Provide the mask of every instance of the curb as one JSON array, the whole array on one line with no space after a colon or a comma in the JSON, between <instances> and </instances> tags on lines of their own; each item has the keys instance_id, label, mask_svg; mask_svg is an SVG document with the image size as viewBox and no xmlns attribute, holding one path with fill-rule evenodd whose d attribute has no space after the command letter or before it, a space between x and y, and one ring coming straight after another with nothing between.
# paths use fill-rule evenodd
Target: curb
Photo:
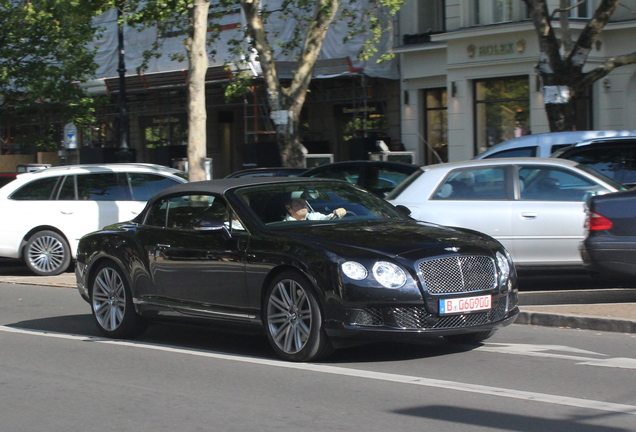
<instances>
[{"instance_id":1,"label":"curb","mask_svg":"<svg viewBox=\"0 0 636 432\"><path fill-rule=\"evenodd\" d=\"M566 314L555 314L539 312L527 312L521 310L514 324L521 324L554 327L563 327L577 329L627 333L636 333L636 321L585 316Z\"/></svg>"}]
</instances>

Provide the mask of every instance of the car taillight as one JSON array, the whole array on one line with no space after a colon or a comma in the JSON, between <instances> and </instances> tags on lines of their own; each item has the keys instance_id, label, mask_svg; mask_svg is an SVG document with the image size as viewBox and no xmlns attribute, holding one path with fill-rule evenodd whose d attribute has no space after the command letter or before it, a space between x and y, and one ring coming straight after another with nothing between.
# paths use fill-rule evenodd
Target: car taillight
<instances>
[{"instance_id":1,"label":"car taillight","mask_svg":"<svg viewBox=\"0 0 636 432\"><path fill-rule=\"evenodd\" d=\"M597 213L590 212L588 218L588 230L608 230L612 228L613 224L608 218Z\"/></svg>"}]
</instances>

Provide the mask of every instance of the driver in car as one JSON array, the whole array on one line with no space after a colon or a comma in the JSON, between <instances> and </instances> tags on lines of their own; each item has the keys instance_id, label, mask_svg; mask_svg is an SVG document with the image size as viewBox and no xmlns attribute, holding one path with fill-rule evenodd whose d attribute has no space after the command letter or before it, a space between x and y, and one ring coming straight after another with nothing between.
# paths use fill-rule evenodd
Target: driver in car
<instances>
[{"instance_id":1,"label":"driver in car","mask_svg":"<svg viewBox=\"0 0 636 432\"><path fill-rule=\"evenodd\" d=\"M343 208L336 209L330 214L326 215L318 212L310 211L306 200L302 198L290 198L285 205L288 214L284 216L284 221L309 220L326 220L336 218L340 218L346 215L347 211Z\"/></svg>"}]
</instances>

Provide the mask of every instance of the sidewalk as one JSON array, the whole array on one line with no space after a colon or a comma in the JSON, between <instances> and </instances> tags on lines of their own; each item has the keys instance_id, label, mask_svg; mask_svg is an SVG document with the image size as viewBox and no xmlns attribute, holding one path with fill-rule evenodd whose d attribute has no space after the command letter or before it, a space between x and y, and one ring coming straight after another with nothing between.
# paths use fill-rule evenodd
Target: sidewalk
<instances>
[{"instance_id":1,"label":"sidewalk","mask_svg":"<svg viewBox=\"0 0 636 432\"><path fill-rule=\"evenodd\" d=\"M520 305L520 313L515 323L541 326L562 327L628 333L636 333L636 288L606 288L602 289L570 290L564 291L535 291L519 293ZM0 283L12 283L19 284L76 288L75 277L74 273L65 273L60 275L49 277L26 275L0 275Z\"/></svg>"}]
</instances>

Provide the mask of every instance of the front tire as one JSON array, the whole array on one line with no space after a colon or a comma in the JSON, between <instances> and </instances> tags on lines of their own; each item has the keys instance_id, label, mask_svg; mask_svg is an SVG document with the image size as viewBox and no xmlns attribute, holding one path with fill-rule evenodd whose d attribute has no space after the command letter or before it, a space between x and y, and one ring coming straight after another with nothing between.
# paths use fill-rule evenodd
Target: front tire
<instances>
[{"instance_id":1,"label":"front tire","mask_svg":"<svg viewBox=\"0 0 636 432\"><path fill-rule=\"evenodd\" d=\"M67 270L71 262L71 254L69 244L63 236L53 231L43 230L32 235L28 240L25 246L24 253L24 260L28 268L34 273L41 276L51 276L60 274Z\"/></svg>"},{"instance_id":2,"label":"front tire","mask_svg":"<svg viewBox=\"0 0 636 432\"><path fill-rule=\"evenodd\" d=\"M142 318L137 314L134 308L131 292L126 279L119 268L113 262L105 262L98 267L90 284L90 302L93 316L100 331L110 338L132 338L142 333L145 328Z\"/></svg>"},{"instance_id":3,"label":"front tire","mask_svg":"<svg viewBox=\"0 0 636 432\"><path fill-rule=\"evenodd\" d=\"M322 314L318 300L310 281L300 273L293 271L285 271L273 280L268 289L264 300L263 313L267 336L273 348L280 358L290 361L314 361L325 357L333 352L333 348L324 330Z\"/></svg>"}]
</instances>

